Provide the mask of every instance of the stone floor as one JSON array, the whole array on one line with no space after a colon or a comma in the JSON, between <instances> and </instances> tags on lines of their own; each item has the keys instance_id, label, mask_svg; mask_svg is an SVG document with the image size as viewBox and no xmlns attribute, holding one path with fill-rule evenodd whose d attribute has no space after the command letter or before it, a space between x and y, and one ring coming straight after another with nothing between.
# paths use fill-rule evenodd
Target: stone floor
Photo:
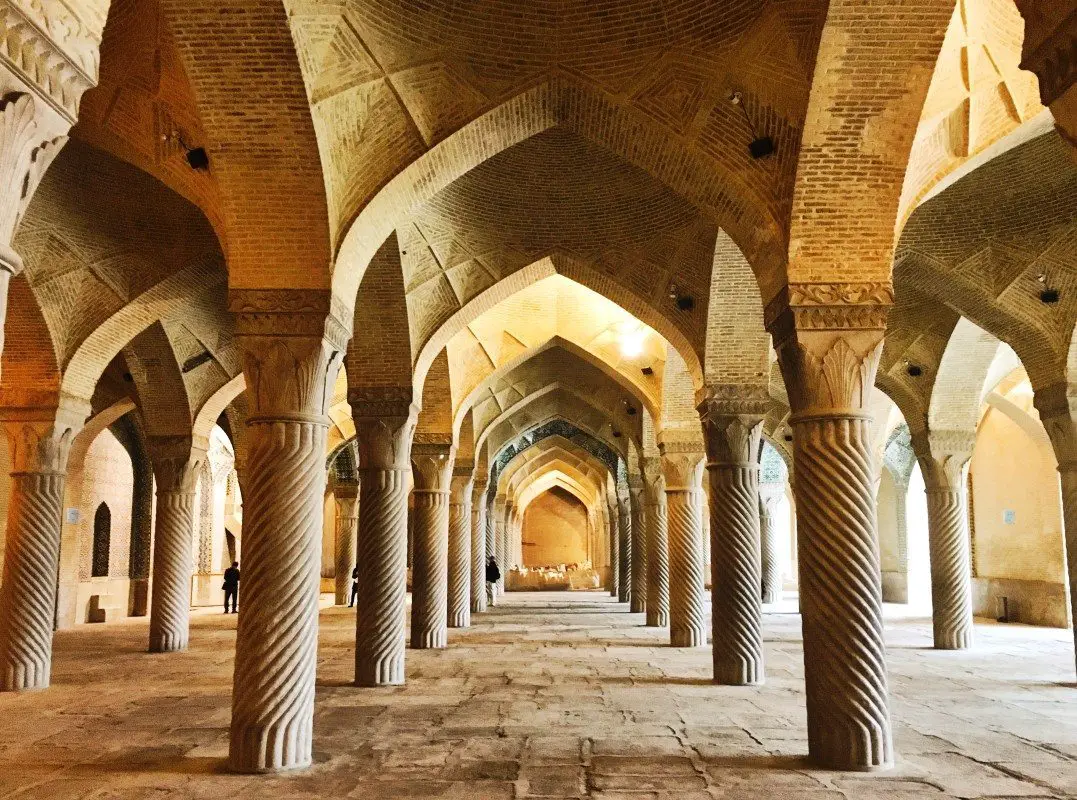
<instances>
[{"instance_id":1,"label":"stone floor","mask_svg":"<svg viewBox=\"0 0 1077 800\"><path fill-rule=\"evenodd\" d=\"M708 683L709 652L662 648L662 635L600 593L515 594L467 631L453 631L446 651L408 652L408 686L386 691L350 687L354 617L345 609L325 609L322 624L313 769L284 776L240 776L224 773L235 618L205 613L194 616L189 653L147 655L145 620L65 630L56 635L53 689L40 693L0 696L0 798L79 798L450 798L459 799L554 797L782 800L1077 797L1077 690L1073 686L1072 643L1064 630L980 624L975 652L933 652L927 621L888 619L887 636L899 765L884 774L843 774L814 770L805 764L804 704L798 618L792 614L766 615L767 685L756 689L716 687Z\"/></svg>"}]
</instances>

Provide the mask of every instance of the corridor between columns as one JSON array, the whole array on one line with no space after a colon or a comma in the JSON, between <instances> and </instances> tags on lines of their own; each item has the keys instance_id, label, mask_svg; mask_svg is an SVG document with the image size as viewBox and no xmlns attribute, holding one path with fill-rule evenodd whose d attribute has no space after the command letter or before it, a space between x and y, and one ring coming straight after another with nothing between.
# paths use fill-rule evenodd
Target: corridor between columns
<instances>
[{"instance_id":1,"label":"corridor between columns","mask_svg":"<svg viewBox=\"0 0 1077 800\"><path fill-rule=\"evenodd\" d=\"M222 772L228 749L227 721L236 618L194 611L190 649L186 653L145 656L146 620L58 632L50 692L0 695L0 796L90 798L106 780L114 797L146 797L169 790L169 797L316 798L649 798L701 800L708 798L796 797L811 800L868 800L1069 796L1077 785L1074 751L1077 729L1066 687L1055 680L1071 660L1066 631L1022 626L977 625L977 649L933 658L930 622L896 618L888 606L886 628L895 731L903 755L887 782L865 775L817 770L807 766L799 618L794 614L764 614L766 686L713 686L709 651L665 647L664 635L604 592L510 593L467 629L449 631L450 648L409 652L407 685L387 692L352 687L354 620L345 608L321 610L312 768L302 774L261 777Z\"/></svg>"}]
</instances>

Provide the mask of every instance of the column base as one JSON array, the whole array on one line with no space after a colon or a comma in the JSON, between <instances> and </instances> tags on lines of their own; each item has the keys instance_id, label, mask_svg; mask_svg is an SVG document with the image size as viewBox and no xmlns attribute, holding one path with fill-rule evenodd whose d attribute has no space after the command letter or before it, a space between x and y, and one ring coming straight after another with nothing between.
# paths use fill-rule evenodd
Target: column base
<instances>
[{"instance_id":1,"label":"column base","mask_svg":"<svg viewBox=\"0 0 1077 800\"><path fill-rule=\"evenodd\" d=\"M694 648L706 646L706 637L705 632L689 628L671 628L670 639L670 646L675 647Z\"/></svg>"},{"instance_id":2,"label":"column base","mask_svg":"<svg viewBox=\"0 0 1077 800\"><path fill-rule=\"evenodd\" d=\"M304 720L293 720L288 723L237 729L233 728L230 747L228 766L230 771L243 774L261 774L291 771L309 767L312 763L312 719L308 717Z\"/></svg>"},{"instance_id":3,"label":"column base","mask_svg":"<svg viewBox=\"0 0 1077 800\"><path fill-rule=\"evenodd\" d=\"M166 653L187 651L189 644L189 637L183 637L175 635L166 635L168 636L152 637L149 644L149 653Z\"/></svg>"},{"instance_id":4,"label":"column base","mask_svg":"<svg viewBox=\"0 0 1077 800\"><path fill-rule=\"evenodd\" d=\"M714 683L721 685L740 686L763 685L765 681L763 665L759 662L720 662L716 660L714 664Z\"/></svg>"},{"instance_id":5,"label":"column base","mask_svg":"<svg viewBox=\"0 0 1077 800\"><path fill-rule=\"evenodd\" d=\"M778 603L781 599L781 591L767 591L762 594L761 602L768 604Z\"/></svg>"},{"instance_id":6,"label":"column base","mask_svg":"<svg viewBox=\"0 0 1077 800\"><path fill-rule=\"evenodd\" d=\"M405 685L405 661L403 655L399 655L370 664L361 664L356 667L356 678L354 682L355 686L375 688L385 686Z\"/></svg>"},{"instance_id":7,"label":"column base","mask_svg":"<svg viewBox=\"0 0 1077 800\"><path fill-rule=\"evenodd\" d=\"M934 649L943 650L962 650L971 649L973 645L973 636L971 631L953 632L955 633L934 632Z\"/></svg>"},{"instance_id":8,"label":"column base","mask_svg":"<svg viewBox=\"0 0 1077 800\"><path fill-rule=\"evenodd\" d=\"M646 626L664 628L669 626L669 617L668 612L662 611L653 611L648 608L647 615Z\"/></svg>"},{"instance_id":9,"label":"column base","mask_svg":"<svg viewBox=\"0 0 1077 800\"><path fill-rule=\"evenodd\" d=\"M637 601L634 596L630 606L630 613L646 613L646 604L641 601Z\"/></svg>"},{"instance_id":10,"label":"column base","mask_svg":"<svg viewBox=\"0 0 1077 800\"><path fill-rule=\"evenodd\" d=\"M443 649L447 647L447 634L445 629L422 632L412 636L412 649Z\"/></svg>"},{"instance_id":11,"label":"column base","mask_svg":"<svg viewBox=\"0 0 1077 800\"><path fill-rule=\"evenodd\" d=\"M464 611L454 614L450 614L447 624L449 628L466 628L470 627L470 611Z\"/></svg>"},{"instance_id":12,"label":"column base","mask_svg":"<svg viewBox=\"0 0 1077 800\"><path fill-rule=\"evenodd\" d=\"M43 664L32 665L29 669L25 665L13 666L9 665L0 678L0 692L32 692L49 688L51 673L51 661Z\"/></svg>"}]
</instances>

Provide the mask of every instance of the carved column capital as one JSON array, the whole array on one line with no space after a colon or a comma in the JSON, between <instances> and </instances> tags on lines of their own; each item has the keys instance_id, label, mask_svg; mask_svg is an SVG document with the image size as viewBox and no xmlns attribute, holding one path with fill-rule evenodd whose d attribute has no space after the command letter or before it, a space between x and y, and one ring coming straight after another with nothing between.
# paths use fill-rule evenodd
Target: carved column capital
<instances>
[{"instance_id":1,"label":"carved column capital","mask_svg":"<svg viewBox=\"0 0 1077 800\"><path fill-rule=\"evenodd\" d=\"M70 123L58 126L44 119L43 110L30 94L16 94L0 100L0 245L0 266L15 275L21 270L22 262L10 247L16 228L47 168L66 142L66 128ZM5 44L7 39L0 39L0 59Z\"/></svg>"},{"instance_id":2,"label":"carved column capital","mask_svg":"<svg viewBox=\"0 0 1077 800\"><path fill-rule=\"evenodd\" d=\"M794 416L862 414L873 387L888 313L895 300L890 282L789 284L767 306L764 319L773 338Z\"/></svg>"},{"instance_id":3,"label":"carved column capital","mask_svg":"<svg viewBox=\"0 0 1077 800\"><path fill-rule=\"evenodd\" d=\"M199 472L207 456L206 451L193 446L190 436L149 436L146 444L159 491L186 493L194 493Z\"/></svg>"},{"instance_id":4,"label":"carved column capital","mask_svg":"<svg viewBox=\"0 0 1077 800\"><path fill-rule=\"evenodd\" d=\"M66 398L59 408L0 409L0 419L8 439L11 472L15 474L32 473L65 474L70 447L75 435L80 431L91 411L88 403Z\"/></svg>"},{"instance_id":5,"label":"carved column capital","mask_svg":"<svg viewBox=\"0 0 1077 800\"><path fill-rule=\"evenodd\" d=\"M456 464L453 469L450 484L450 504L459 505L464 505L471 502L474 478L472 466Z\"/></svg>"},{"instance_id":6,"label":"carved column capital","mask_svg":"<svg viewBox=\"0 0 1077 800\"><path fill-rule=\"evenodd\" d=\"M719 407L705 405L700 406L708 464L713 467L728 466L758 468L758 456L762 430L763 415L744 413L727 413Z\"/></svg>"},{"instance_id":7,"label":"carved column capital","mask_svg":"<svg viewBox=\"0 0 1077 800\"><path fill-rule=\"evenodd\" d=\"M702 479L705 458L697 443L664 442L660 444L662 468L666 491L702 490Z\"/></svg>"},{"instance_id":8,"label":"carved column capital","mask_svg":"<svg viewBox=\"0 0 1077 800\"><path fill-rule=\"evenodd\" d=\"M1077 402L1077 397L1069 394L1068 387L1064 382L1034 391L1034 405L1038 412L1042 423L1051 441L1060 472L1077 470Z\"/></svg>"},{"instance_id":9,"label":"carved column capital","mask_svg":"<svg viewBox=\"0 0 1077 800\"><path fill-rule=\"evenodd\" d=\"M0 62L11 76L3 82L8 85L18 85L31 91L43 106L50 108L58 123L69 127L76 122L82 94L97 84L99 64L99 50L105 17L82 7L90 4L74 4L60 1L44 2L37 0L3 0L0 4L0 27L6 32L0 44Z\"/></svg>"},{"instance_id":10,"label":"carved column capital","mask_svg":"<svg viewBox=\"0 0 1077 800\"><path fill-rule=\"evenodd\" d=\"M243 350L243 366L247 384L248 421L254 423L264 420L306 422L328 424L326 416L333 389L350 333L350 327L339 318L343 311L326 290L270 290L232 289L227 304L236 317L236 333Z\"/></svg>"},{"instance_id":11,"label":"carved column capital","mask_svg":"<svg viewBox=\"0 0 1077 800\"><path fill-rule=\"evenodd\" d=\"M342 507L345 502L349 501L353 501L358 498L359 490L359 485L358 481L347 480L338 482L334 487L333 491L335 498Z\"/></svg>"},{"instance_id":12,"label":"carved column capital","mask_svg":"<svg viewBox=\"0 0 1077 800\"><path fill-rule=\"evenodd\" d=\"M449 492L453 468L455 449L451 444L416 443L412 447L411 456L415 478L415 492Z\"/></svg>"},{"instance_id":13,"label":"carved column capital","mask_svg":"<svg viewBox=\"0 0 1077 800\"><path fill-rule=\"evenodd\" d=\"M489 481L489 477L487 474L481 475L476 474L474 477L472 492L472 501L474 505L484 504L486 494L488 489Z\"/></svg>"},{"instance_id":14,"label":"carved column capital","mask_svg":"<svg viewBox=\"0 0 1077 800\"><path fill-rule=\"evenodd\" d=\"M912 445L921 468L927 490L960 491L963 483L963 468L971 457L975 443L976 431L948 430L916 431L912 436Z\"/></svg>"},{"instance_id":15,"label":"carved column capital","mask_svg":"<svg viewBox=\"0 0 1077 800\"><path fill-rule=\"evenodd\" d=\"M642 459L642 466L644 486L644 502L649 505L658 503L660 499L664 499L664 491L665 485L662 470L662 460L660 456L650 456Z\"/></svg>"},{"instance_id":16,"label":"carved column capital","mask_svg":"<svg viewBox=\"0 0 1077 800\"><path fill-rule=\"evenodd\" d=\"M1077 8L1065 3L1058 3L1051 0L1018 0L1017 5L1026 23L1020 68L1035 73L1039 81L1041 103L1048 107L1065 94L1077 81Z\"/></svg>"}]
</instances>

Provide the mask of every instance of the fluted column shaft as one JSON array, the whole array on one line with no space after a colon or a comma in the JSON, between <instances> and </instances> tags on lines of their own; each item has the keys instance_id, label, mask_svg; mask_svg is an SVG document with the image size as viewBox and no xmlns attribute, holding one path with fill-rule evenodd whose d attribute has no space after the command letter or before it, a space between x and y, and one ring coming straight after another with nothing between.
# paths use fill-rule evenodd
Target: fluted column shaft
<instances>
[{"instance_id":1,"label":"fluted column shaft","mask_svg":"<svg viewBox=\"0 0 1077 800\"><path fill-rule=\"evenodd\" d=\"M90 408L43 411L40 415L48 420L4 420L12 466L3 569L3 582L0 586L0 691L16 691L48 688L51 677L52 638L55 608L64 486L69 447Z\"/></svg>"},{"instance_id":2,"label":"fluted column shaft","mask_svg":"<svg viewBox=\"0 0 1077 800\"><path fill-rule=\"evenodd\" d=\"M780 496L780 489L763 488L760 493L759 508L760 528L762 603L776 603L782 599L782 578L779 554L778 536L774 518L774 511Z\"/></svg>"},{"instance_id":3,"label":"fluted column shaft","mask_svg":"<svg viewBox=\"0 0 1077 800\"><path fill-rule=\"evenodd\" d=\"M360 441L360 495L357 546L358 586L356 627L355 684L371 687L399 685L405 683L405 648L407 584L407 533L408 499L412 481L410 464L392 467L392 460L372 459L373 463L363 464L364 437L375 438L368 425L365 431L357 425ZM388 429L395 448L409 452L414 421L408 422L403 422Z\"/></svg>"},{"instance_id":4,"label":"fluted column shaft","mask_svg":"<svg viewBox=\"0 0 1077 800\"><path fill-rule=\"evenodd\" d=\"M888 283L794 284L774 300L766 311L793 412L794 474L809 750L813 762L831 769L871 770L890 767L894 760L882 619L882 598L869 405L882 343L886 314L894 296Z\"/></svg>"},{"instance_id":5,"label":"fluted column shaft","mask_svg":"<svg viewBox=\"0 0 1077 800\"><path fill-rule=\"evenodd\" d=\"M706 644L704 597L704 568L702 535L703 497L702 487L703 453L693 450L686 450L678 444L662 446L662 463L666 486L668 529L670 598L670 644L676 647L700 647Z\"/></svg>"},{"instance_id":6,"label":"fluted column shaft","mask_svg":"<svg viewBox=\"0 0 1077 800\"><path fill-rule=\"evenodd\" d=\"M764 680L761 614L761 568L759 544L758 491L758 460L764 402L710 399L700 407L707 447L710 494L712 577L712 653L715 683L729 685L761 684ZM744 406L745 413L730 413L731 406ZM749 406L758 406L759 413L753 413Z\"/></svg>"},{"instance_id":7,"label":"fluted column shaft","mask_svg":"<svg viewBox=\"0 0 1077 800\"><path fill-rule=\"evenodd\" d=\"M336 517L334 558L335 572L334 577L335 605L347 605L350 601L352 578L352 572L356 565L356 559L359 489L358 485L338 484L334 491L337 512Z\"/></svg>"},{"instance_id":8,"label":"fluted column shaft","mask_svg":"<svg viewBox=\"0 0 1077 800\"><path fill-rule=\"evenodd\" d=\"M249 410L247 432L248 454L242 550L242 604L239 615L233 683L229 765L238 772L265 772L299 768L311 764L320 587L320 570L326 476L325 455L328 424L326 405L342 359L348 330L325 311L289 310L328 307L328 297L314 292L232 292L229 303L237 309L237 335L242 349Z\"/></svg>"},{"instance_id":9,"label":"fluted column shaft","mask_svg":"<svg viewBox=\"0 0 1077 800\"><path fill-rule=\"evenodd\" d=\"M647 605L647 533L644 519L642 478L633 475L630 489L632 534L631 539L631 572L632 586L630 598L630 612L635 613L645 613Z\"/></svg>"},{"instance_id":10,"label":"fluted column shaft","mask_svg":"<svg viewBox=\"0 0 1077 800\"><path fill-rule=\"evenodd\" d=\"M617 511L618 511L619 552L618 601L624 603L630 603L632 596L632 524L630 500L628 492L618 495Z\"/></svg>"},{"instance_id":11,"label":"fluted column shaft","mask_svg":"<svg viewBox=\"0 0 1077 800\"><path fill-rule=\"evenodd\" d=\"M412 587L411 645L413 649L443 648L447 646L448 557L449 543L449 495L455 450L449 445L416 443L412 449L415 479L414 499L415 525L415 551L413 564Z\"/></svg>"},{"instance_id":12,"label":"fluted column shaft","mask_svg":"<svg viewBox=\"0 0 1077 800\"><path fill-rule=\"evenodd\" d=\"M610 503L608 507L608 511L610 567L610 595L614 597L620 597L621 569L621 552L619 522L619 516L616 503Z\"/></svg>"},{"instance_id":13,"label":"fluted column shaft","mask_svg":"<svg viewBox=\"0 0 1077 800\"><path fill-rule=\"evenodd\" d=\"M471 574L470 585L472 613L484 613L487 609L487 600L485 582L485 570L487 559L487 515L486 492L487 480L485 475L480 478L476 478L472 494L471 515Z\"/></svg>"},{"instance_id":14,"label":"fluted column shaft","mask_svg":"<svg viewBox=\"0 0 1077 800\"><path fill-rule=\"evenodd\" d=\"M645 521L647 532L647 627L665 627L669 625L669 565L667 515L667 504L659 457L651 457L645 460L644 473Z\"/></svg>"},{"instance_id":15,"label":"fluted column shaft","mask_svg":"<svg viewBox=\"0 0 1077 800\"><path fill-rule=\"evenodd\" d=\"M506 548L507 534L506 505L503 497L495 499L493 527L495 561L499 567L500 577L495 584L495 597L504 594L508 569Z\"/></svg>"},{"instance_id":16,"label":"fluted column shaft","mask_svg":"<svg viewBox=\"0 0 1077 800\"><path fill-rule=\"evenodd\" d=\"M963 486L964 466L970 458L975 439L975 431L937 431L913 433L913 445L924 477L927 506L933 613L933 636L935 649L967 649L973 644L973 625L970 550Z\"/></svg>"},{"instance_id":17,"label":"fluted column shaft","mask_svg":"<svg viewBox=\"0 0 1077 800\"><path fill-rule=\"evenodd\" d=\"M472 517L471 508L474 464L457 464L451 481L448 532L448 596L447 625L452 628L464 628L470 626L472 565Z\"/></svg>"},{"instance_id":18,"label":"fluted column shaft","mask_svg":"<svg viewBox=\"0 0 1077 800\"><path fill-rule=\"evenodd\" d=\"M159 653L187 650L189 642L189 623L191 596L195 494L197 479L205 459L205 451L193 449L190 437L169 437L149 436L148 448L157 484L150 614L149 651Z\"/></svg>"}]
</instances>

